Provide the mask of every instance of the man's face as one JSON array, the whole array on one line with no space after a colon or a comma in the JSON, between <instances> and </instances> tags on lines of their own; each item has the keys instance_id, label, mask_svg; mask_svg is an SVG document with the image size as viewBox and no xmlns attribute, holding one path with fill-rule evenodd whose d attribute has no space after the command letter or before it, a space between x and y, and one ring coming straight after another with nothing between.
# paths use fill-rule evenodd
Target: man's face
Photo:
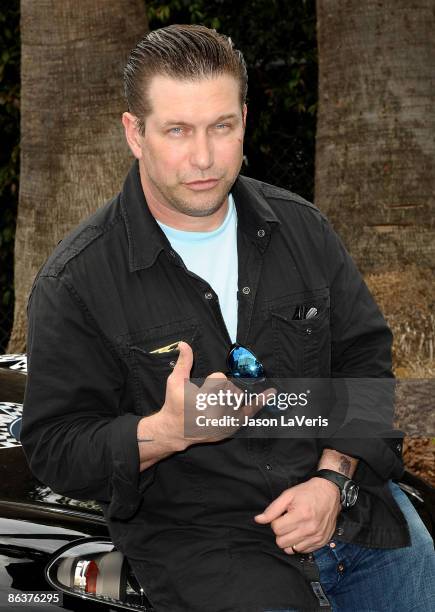
<instances>
[{"instance_id":1,"label":"man's face","mask_svg":"<svg viewBox=\"0 0 435 612\"><path fill-rule=\"evenodd\" d=\"M222 206L240 170L242 162L246 107L241 108L238 82L231 74L189 82L158 75L151 80L148 93L152 111L146 118L144 136L140 138L141 155L139 159L142 183L146 194L161 206L195 217L203 217L212 214Z\"/></svg>"}]
</instances>

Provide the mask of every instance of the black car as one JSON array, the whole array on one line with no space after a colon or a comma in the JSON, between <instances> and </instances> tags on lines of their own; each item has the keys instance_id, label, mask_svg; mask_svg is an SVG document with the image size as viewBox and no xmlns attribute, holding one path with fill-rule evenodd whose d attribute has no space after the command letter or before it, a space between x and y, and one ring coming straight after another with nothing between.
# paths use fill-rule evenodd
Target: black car
<instances>
[{"instance_id":1,"label":"black car","mask_svg":"<svg viewBox=\"0 0 435 612\"><path fill-rule=\"evenodd\" d=\"M44 610L51 612L58 610L96 611L125 609L134 610L152 610L150 605L122 553L116 550L110 539L101 510L95 502L84 502L58 495L34 478L30 472L19 441L23 399L27 368L26 356L21 354L0 356L0 610L8 610L15 606L30 610ZM432 537L434 532L435 489L406 470L399 485L415 506Z\"/></svg>"},{"instance_id":2,"label":"black car","mask_svg":"<svg viewBox=\"0 0 435 612\"><path fill-rule=\"evenodd\" d=\"M1 355L0 360L0 611L9 610L16 606L23 609L53 612L58 610L96 611L125 609L132 610L151 610L151 607L122 554L116 550L110 539L101 510L95 502L83 502L58 495L33 477L28 467L19 439L27 367L25 355Z\"/></svg>"}]
</instances>

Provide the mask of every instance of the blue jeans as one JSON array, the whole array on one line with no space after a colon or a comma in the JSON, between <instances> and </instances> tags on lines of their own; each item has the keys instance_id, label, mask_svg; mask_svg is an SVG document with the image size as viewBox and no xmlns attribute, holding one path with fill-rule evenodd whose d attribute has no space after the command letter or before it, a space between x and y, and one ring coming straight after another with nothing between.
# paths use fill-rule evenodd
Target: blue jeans
<instances>
[{"instance_id":1,"label":"blue jeans","mask_svg":"<svg viewBox=\"0 0 435 612\"><path fill-rule=\"evenodd\" d=\"M397 549L385 549L367 548L354 544L349 544L335 541L335 548L326 545L313 553L320 572L320 582L330 602L333 612L428 612L435 609L435 558L433 541L413 505L397 484L390 482L391 491L407 520L411 537L411 546ZM336 569L341 562L345 570L340 574ZM296 612L292 609L270 611L273 612Z\"/></svg>"}]
</instances>

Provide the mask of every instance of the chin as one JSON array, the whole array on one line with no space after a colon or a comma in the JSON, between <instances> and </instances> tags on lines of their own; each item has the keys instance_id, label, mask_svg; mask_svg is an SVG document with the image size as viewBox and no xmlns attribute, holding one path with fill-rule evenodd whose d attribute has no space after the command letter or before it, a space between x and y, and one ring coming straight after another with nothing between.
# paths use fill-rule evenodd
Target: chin
<instances>
[{"instance_id":1,"label":"chin","mask_svg":"<svg viewBox=\"0 0 435 612\"><path fill-rule=\"evenodd\" d=\"M215 196L212 200L210 199L201 203L199 198L192 197L190 200L178 198L173 200L172 205L180 212L187 215L195 217L203 217L212 215L221 208L227 198L228 192L226 192L219 196Z\"/></svg>"},{"instance_id":2,"label":"chin","mask_svg":"<svg viewBox=\"0 0 435 612\"><path fill-rule=\"evenodd\" d=\"M223 204L223 201L218 204L212 204L206 205L199 207L192 207L192 205L186 203L186 205L178 208L179 211L187 215L194 217L204 217L212 215L220 209Z\"/></svg>"}]
</instances>

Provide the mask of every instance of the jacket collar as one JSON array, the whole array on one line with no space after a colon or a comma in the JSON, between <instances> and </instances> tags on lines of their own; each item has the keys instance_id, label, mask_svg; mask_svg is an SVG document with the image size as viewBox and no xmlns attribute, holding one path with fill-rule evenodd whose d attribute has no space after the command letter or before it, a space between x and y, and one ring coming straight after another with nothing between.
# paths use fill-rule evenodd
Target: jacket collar
<instances>
[{"instance_id":1,"label":"jacket collar","mask_svg":"<svg viewBox=\"0 0 435 612\"><path fill-rule=\"evenodd\" d=\"M124 183L120 196L120 203L127 234L129 250L129 267L131 272L146 268L152 265L162 250L170 250L171 246L164 233L158 225L150 211L145 199L140 179L138 160L136 160L129 172ZM261 183L252 179L239 175L235 182L231 191L234 197L238 218L238 224L241 230L253 240L261 251L265 250L269 241L271 232L273 228L271 224L280 224L278 219L263 195L259 187Z\"/></svg>"}]
</instances>

